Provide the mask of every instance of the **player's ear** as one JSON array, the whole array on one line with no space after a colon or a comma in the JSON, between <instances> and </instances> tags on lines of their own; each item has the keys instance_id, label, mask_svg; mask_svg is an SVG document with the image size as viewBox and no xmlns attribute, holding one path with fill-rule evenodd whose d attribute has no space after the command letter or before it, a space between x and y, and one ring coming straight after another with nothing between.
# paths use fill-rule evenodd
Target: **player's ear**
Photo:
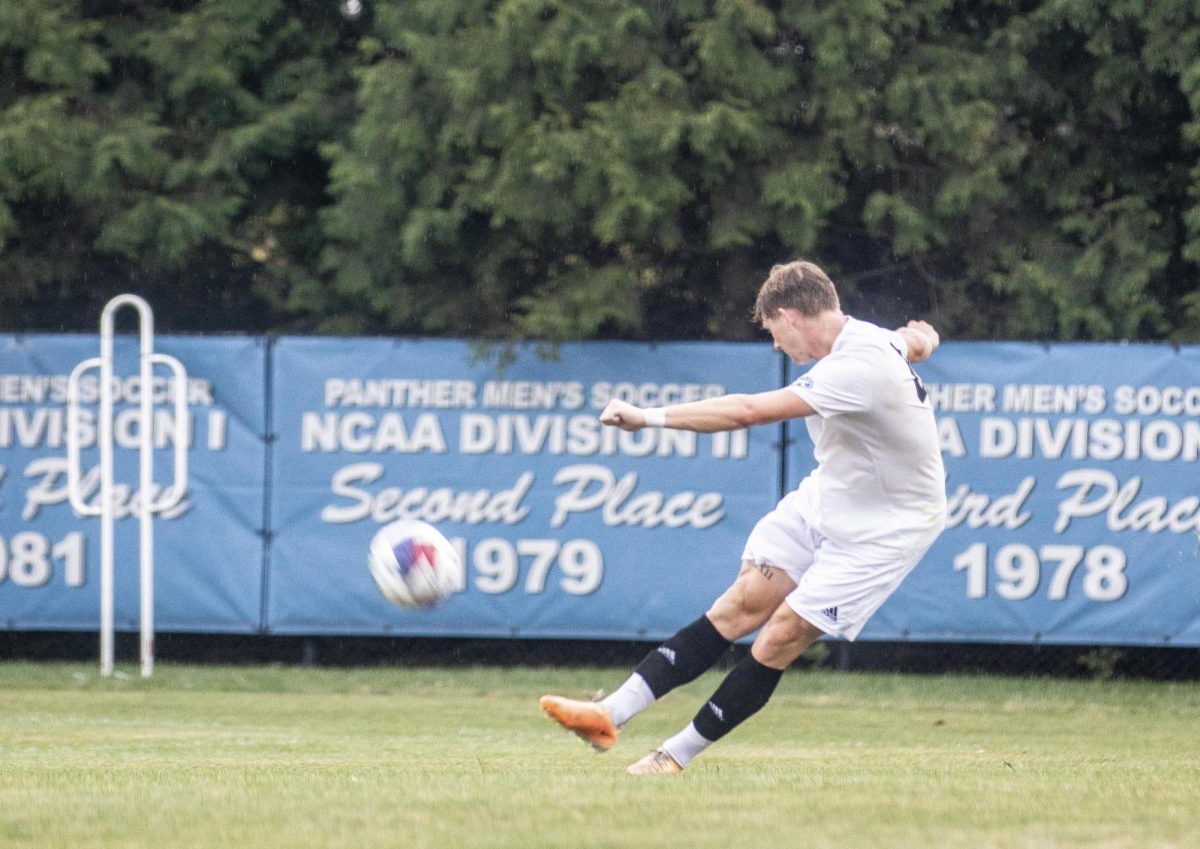
<instances>
[{"instance_id":1,"label":"player's ear","mask_svg":"<svg viewBox=\"0 0 1200 849\"><path fill-rule=\"evenodd\" d=\"M790 307L781 307L778 314L779 319L785 323L789 327L794 328L799 324L803 317L799 311Z\"/></svg>"}]
</instances>

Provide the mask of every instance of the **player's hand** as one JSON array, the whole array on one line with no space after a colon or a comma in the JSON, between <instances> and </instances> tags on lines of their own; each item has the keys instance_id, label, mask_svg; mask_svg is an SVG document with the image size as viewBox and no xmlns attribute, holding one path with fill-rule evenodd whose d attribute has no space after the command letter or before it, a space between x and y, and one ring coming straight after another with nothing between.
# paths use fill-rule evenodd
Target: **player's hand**
<instances>
[{"instance_id":1,"label":"player's hand","mask_svg":"<svg viewBox=\"0 0 1200 849\"><path fill-rule=\"evenodd\" d=\"M940 343L940 338L936 330L927 322L920 320L909 320L905 326L897 329L898 333L905 338L908 348L907 360L911 363L921 362L929 358Z\"/></svg>"},{"instance_id":2,"label":"player's hand","mask_svg":"<svg viewBox=\"0 0 1200 849\"><path fill-rule=\"evenodd\" d=\"M940 336L933 326L927 322L922 320L909 320L906 326L929 337L931 346L931 349L936 349L940 343Z\"/></svg>"},{"instance_id":3,"label":"player's hand","mask_svg":"<svg viewBox=\"0 0 1200 849\"><path fill-rule=\"evenodd\" d=\"M645 425L645 417L643 411L638 407L619 399L611 399L600 415L600 420L602 424L618 427L622 430L632 432L642 429Z\"/></svg>"}]
</instances>

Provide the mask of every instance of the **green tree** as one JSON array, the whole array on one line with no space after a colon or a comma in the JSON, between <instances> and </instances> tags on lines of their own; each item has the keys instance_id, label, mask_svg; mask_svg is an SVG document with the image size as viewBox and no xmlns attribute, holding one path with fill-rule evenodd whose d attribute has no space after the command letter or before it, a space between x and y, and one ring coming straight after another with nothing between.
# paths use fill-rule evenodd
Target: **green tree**
<instances>
[{"instance_id":1,"label":"green tree","mask_svg":"<svg viewBox=\"0 0 1200 849\"><path fill-rule=\"evenodd\" d=\"M105 298L127 288L145 293L164 314L165 325L189 329L252 327L285 288L311 274L328 168L316 148L347 120L352 82L342 56L357 38L333 6L295 5L273 0L211 0L187 4L104 2L85 5L57 0L7 0L0 7L0 301L7 326L62 327L92 326Z\"/></svg>"},{"instance_id":2,"label":"green tree","mask_svg":"<svg viewBox=\"0 0 1200 849\"><path fill-rule=\"evenodd\" d=\"M1186 127L1196 123L1198 99L1186 92L1186 80L1199 71L1200 18L1194 5L1167 0L1084 2L1046 3L1031 13L1012 17L992 40L1009 44L1023 54L1028 70L1013 81L1008 97L1016 108L1009 122L1017 125L1028 147L1012 192L1021 229L987 252L977 275L1006 297L1005 334L1062 339L1163 338L1200 339L1195 289L1197 230L1186 223L1198 189L1195 138L1189 142Z\"/></svg>"},{"instance_id":3,"label":"green tree","mask_svg":"<svg viewBox=\"0 0 1200 849\"><path fill-rule=\"evenodd\" d=\"M845 167L847 200L824 226L817 255L836 257L865 305L892 297L921 304L954 336L1045 339L1200 338L1195 311L1196 265L1186 252L1188 199L1197 185L1182 178L1196 155L1184 129L1197 115L1184 95L1190 67L1194 67L1198 20L1194 7L1174 2L920 3L856 0L823 4L785 4L780 16L803 51L811 51L810 89L823 142L835 146Z\"/></svg>"},{"instance_id":4,"label":"green tree","mask_svg":"<svg viewBox=\"0 0 1200 849\"><path fill-rule=\"evenodd\" d=\"M801 247L814 247L821 217L838 202L834 163L807 155L784 126L794 111L795 76L769 53L776 25L770 12L739 0L705 4L645 4L615 0L569 3L511 0L500 3L407 4L379 12L373 64L360 76L360 117L346 145L330 146L334 203L325 218L331 242L323 262L334 283L328 293L343 326L358 326L374 311L395 328L468 332L486 337L585 338L608 334L662 336L744 335L752 281L761 271L761 243L783 228Z\"/></svg>"},{"instance_id":5,"label":"green tree","mask_svg":"<svg viewBox=\"0 0 1200 849\"><path fill-rule=\"evenodd\" d=\"M7 327L91 326L101 298L128 287L152 297L169 327L453 334L491 338L747 338L749 303L770 264L797 256L816 258L840 281L848 310L886 323L924 314L956 338L1200 340L1200 12L1187 0L676 0L441 0L437 3L367 3L361 17L345 18L335 5L259 0L183 0L170 4L8 0L0 8L0 304Z\"/></svg>"},{"instance_id":6,"label":"green tree","mask_svg":"<svg viewBox=\"0 0 1200 849\"><path fill-rule=\"evenodd\" d=\"M346 143L326 148L334 164L324 266L332 285L321 288L331 327L364 328L378 317L390 328L500 336L745 336L745 308L769 263L797 255L814 255L840 276L851 308L888 321L928 313L957 336L1083 339L1197 337L1195 170L1196 13L1180 2L957 3L946 0L843 0L835 3L783 2L773 9L740 0L648 5L618 0L507 0L381 9L359 90L360 118Z\"/></svg>"}]
</instances>

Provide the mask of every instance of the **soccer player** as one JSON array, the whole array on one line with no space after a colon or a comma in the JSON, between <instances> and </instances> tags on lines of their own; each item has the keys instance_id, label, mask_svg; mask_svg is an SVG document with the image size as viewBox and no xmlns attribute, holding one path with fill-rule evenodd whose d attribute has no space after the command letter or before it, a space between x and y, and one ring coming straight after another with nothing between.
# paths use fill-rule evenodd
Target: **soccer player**
<instances>
[{"instance_id":1,"label":"soccer player","mask_svg":"<svg viewBox=\"0 0 1200 849\"><path fill-rule=\"evenodd\" d=\"M643 408L613 399L599 416L602 423L630 431L657 426L708 433L805 418L814 447L816 468L753 528L746 542L738 577L704 614L647 655L620 688L600 701L586 702L547 694L539 703L549 716L602 752L611 747L625 723L669 691L692 680L716 663L736 640L759 630L748 654L735 665L689 725L626 770L633 774L680 773L696 756L767 704L784 670L824 633L852 640L927 551L945 526L945 477L932 409L911 363L926 360L940 342L932 326L919 320L893 331L845 315L830 278L812 262L798 261L773 267L757 296L753 317L771 334L774 346L798 364L816 361L805 374L786 388L752 394L733 394L665 407Z\"/></svg>"}]
</instances>

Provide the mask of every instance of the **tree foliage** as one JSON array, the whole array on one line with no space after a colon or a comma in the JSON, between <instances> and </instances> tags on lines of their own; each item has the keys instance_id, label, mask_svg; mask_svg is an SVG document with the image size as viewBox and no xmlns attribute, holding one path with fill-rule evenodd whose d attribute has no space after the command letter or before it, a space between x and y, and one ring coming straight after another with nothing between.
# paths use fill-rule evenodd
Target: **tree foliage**
<instances>
[{"instance_id":1,"label":"tree foliage","mask_svg":"<svg viewBox=\"0 0 1200 849\"><path fill-rule=\"evenodd\" d=\"M0 9L0 299L9 327L44 326L91 300L131 286L171 305L168 327L454 334L491 338L746 338L752 296L772 262L810 256L833 272L850 312L890 323L921 314L959 338L1200 340L1200 12L1187 0L674 0L440 0L436 3L368 4L360 17L346 18L334 4L251 0L178 0L170 4L8 0Z\"/></svg>"},{"instance_id":2,"label":"tree foliage","mask_svg":"<svg viewBox=\"0 0 1200 849\"><path fill-rule=\"evenodd\" d=\"M56 0L5 0L0 9L0 302L9 326L92 326L104 298L127 287L145 292L165 311L168 325L192 329L247 326L244 316L290 280L310 276L327 171L316 148L350 118L353 86L343 59L353 43L335 9L265 0L161 4L113 1L82 4Z\"/></svg>"}]
</instances>

